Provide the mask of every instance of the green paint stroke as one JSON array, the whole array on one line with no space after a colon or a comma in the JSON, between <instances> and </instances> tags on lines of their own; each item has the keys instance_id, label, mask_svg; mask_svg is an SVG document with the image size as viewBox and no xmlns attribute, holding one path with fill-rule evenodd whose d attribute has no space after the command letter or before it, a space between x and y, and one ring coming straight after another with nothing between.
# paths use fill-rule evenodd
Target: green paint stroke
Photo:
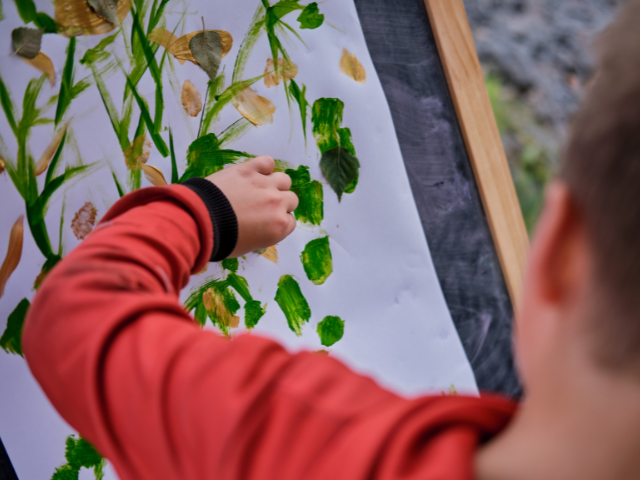
<instances>
[{"instance_id":1,"label":"green paint stroke","mask_svg":"<svg viewBox=\"0 0 640 480\"><path fill-rule=\"evenodd\" d=\"M253 329L258 323L261 318L265 315L266 311L266 305L261 305L259 301L255 300L250 301L245 303L244 309L245 311L245 318L244 320L246 329Z\"/></svg>"},{"instance_id":2,"label":"green paint stroke","mask_svg":"<svg viewBox=\"0 0 640 480\"><path fill-rule=\"evenodd\" d=\"M299 166L297 170L289 169L285 170L292 180L291 190L298 196L299 204L297 208L294 212L294 215L298 221L315 225L320 225L323 219L324 212L323 209L323 187L321 183L311 179L307 166Z\"/></svg>"},{"instance_id":3,"label":"green paint stroke","mask_svg":"<svg viewBox=\"0 0 640 480\"><path fill-rule=\"evenodd\" d=\"M341 125L343 118L344 103L340 100L336 98L320 98L313 103L312 113L313 133L319 150L323 153L341 144L338 131Z\"/></svg>"},{"instance_id":4,"label":"green paint stroke","mask_svg":"<svg viewBox=\"0 0 640 480\"><path fill-rule=\"evenodd\" d=\"M310 241L305 247L300 257L306 274L309 280L316 285L322 285L333 271L333 267L332 258L328 236Z\"/></svg>"},{"instance_id":5,"label":"green paint stroke","mask_svg":"<svg viewBox=\"0 0 640 480\"><path fill-rule=\"evenodd\" d=\"M66 441L66 446L65 457L68 463L56 469L50 480L68 480L72 479L77 480L81 468L91 468L93 469L96 480L101 480L104 475L104 469L106 462L90 443L80 436L77 440L74 435L70 435Z\"/></svg>"},{"instance_id":6,"label":"green paint stroke","mask_svg":"<svg viewBox=\"0 0 640 480\"><path fill-rule=\"evenodd\" d=\"M35 4L32 0L14 0L19 14L24 23L28 23L34 20L37 12Z\"/></svg>"},{"instance_id":7,"label":"green paint stroke","mask_svg":"<svg viewBox=\"0 0 640 480\"><path fill-rule=\"evenodd\" d=\"M189 146L187 156L187 168L180 180L181 182L189 178L196 177L206 178L208 176L223 169L225 165L239 163L242 159L254 157L247 153L233 150L221 149L220 142L215 134L211 133L197 139Z\"/></svg>"},{"instance_id":8,"label":"green paint stroke","mask_svg":"<svg viewBox=\"0 0 640 480\"><path fill-rule=\"evenodd\" d=\"M341 100L334 98L322 98L313 103L312 113L313 133L322 156L320 165L324 175L340 200L343 193L352 193L355 189L358 182L360 164L357 158L351 135L350 129L341 126L343 116L344 104Z\"/></svg>"},{"instance_id":9,"label":"green paint stroke","mask_svg":"<svg viewBox=\"0 0 640 480\"><path fill-rule=\"evenodd\" d=\"M300 114L302 125L303 132L305 140L305 146L306 144L307 136L307 132L306 128L308 111L309 105L306 99L306 85L302 84L302 90L293 79L290 79L289 92L299 105Z\"/></svg>"},{"instance_id":10,"label":"green paint stroke","mask_svg":"<svg viewBox=\"0 0 640 480\"><path fill-rule=\"evenodd\" d=\"M318 28L323 24L324 20L324 14L320 14L317 2L314 2L309 4L305 7L303 11L297 19L300 24L300 29L314 29Z\"/></svg>"},{"instance_id":11,"label":"green paint stroke","mask_svg":"<svg viewBox=\"0 0 640 480\"><path fill-rule=\"evenodd\" d=\"M245 325L249 328L253 328L266 312L266 305L261 306L259 302L253 299L250 293L247 280L243 277L231 272L225 280L213 279L206 282L192 291L185 303L185 309L190 312L194 310L194 316L197 322L202 326L206 325L207 316L211 319L212 323L220 329L224 335L229 335L228 327L219 323L205 308L203 304L203 294L210 288L214 289L222 297L224 305L231 314L235 315L240 307L235 295L231 289L235 290L242 298L245 302Z\"/></svg>"},{"instance_id":12,"label":"green paint stroke","mask_svg":"<svg viewBox=\"0 0 640 480\"><path fill-rule=\"evenodd\" d=\"M285 316L290 329L299 337L302 333L302 328L304 323L308 323L311 317L311 311L308 303L301 291L299 285L291 275L285 275L280 278L277 291L275 296L275 300L279 305Z\"/></svg>"},{"instance_id":13,"label":"green paint stroke","mask_svg":"<svg viewBox=\"0 0 640 480\"><path fill-rule=\"evenodd\" d=\"M232 77L232 83L234 84L239 82L242 80L248 59L257 41L264 31L265 6L261 4L257 9L252 20L251 25L240 46L239 52L237 56Z\"/></svg>"},{"instance_id":14,"label":"green paint stroke","mask_svg":"<svg viewBox=\"0 0 640 480\"><path fill-rule=\"evenodd\" d=\"M342 339L344 332L344 326L345 322L337 316L327 316L317 325L317 332L323 346L329 347L333 345L337 342Z\"/></svg>"},{"instance_id":15,"label":"green paint stroke","mask_svg":"<svg viewBox=\"0 0 640 480\"><path fill-rule=\"evenodd\" d=\"M222 267L230 271L236 273L239 267L239 260L236 258L228 258L223 260L222 259L221 265L222 263Z\"/></svg>"},{"instance_id":16,"label":"green paint stroke","mask_svg":"<svg viewBox=\"0 0 640 480\"><path fill-rule=\"evenodd\" d=\"M9 315L6 328L0 340L0 346L5 352L23 356L21 342L24 322L31 303L26 299L22 299L18 305L10 315Z\"/></svg>"}]
</instances>

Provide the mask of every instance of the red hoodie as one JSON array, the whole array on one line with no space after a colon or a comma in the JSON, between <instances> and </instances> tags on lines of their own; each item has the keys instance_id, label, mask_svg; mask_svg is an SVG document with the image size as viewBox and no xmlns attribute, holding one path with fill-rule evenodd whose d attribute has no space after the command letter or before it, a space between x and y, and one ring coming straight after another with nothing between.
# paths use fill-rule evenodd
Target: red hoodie
<instances>
[{"instance_id":1,"label":"red hoodie","mask_svg":"<svg viewBox=\"0 0 640 480\"><path fill-rule=\"evenodd\" d=\"M248 334L230 341L198 327L177 301L179 292L188 282L190 274L203 270L214 244L210 215L201 197L183 185L142 189L118 201L90 236L49 274L36 296L25 325L22 347L32 372L59 413L111 462L122 480L252 479L257 480L317 479L329 480L386 479L472 479L475 452L479 445L504 428L515 411L515 403L496 397L426 397L407 400L383 389L367 377L356 374L334 359L309 353L289 354L275 342Z\"/></svg>"}]
</instances>

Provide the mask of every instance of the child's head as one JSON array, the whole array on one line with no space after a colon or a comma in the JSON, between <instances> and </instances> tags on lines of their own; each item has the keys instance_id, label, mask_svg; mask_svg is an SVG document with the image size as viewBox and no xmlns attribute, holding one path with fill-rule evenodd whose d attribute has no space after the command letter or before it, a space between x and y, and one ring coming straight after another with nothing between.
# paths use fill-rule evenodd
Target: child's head
<instances>
[{"instance_id":1,"label":"child's head","mask_svg":"<svg viewBox=\"0 0 640 480\"><path fill-rule=\"evenodd\" d=\"M549 189L544 211L533 243L521 313L517 327L518 353L525 384L532 383L567 363L607 371L640 374L640 0L631 0L597 42L598 65L595 75L589 86L582 106L574 119L559 178Z\"/></svg>"}]
</instances>

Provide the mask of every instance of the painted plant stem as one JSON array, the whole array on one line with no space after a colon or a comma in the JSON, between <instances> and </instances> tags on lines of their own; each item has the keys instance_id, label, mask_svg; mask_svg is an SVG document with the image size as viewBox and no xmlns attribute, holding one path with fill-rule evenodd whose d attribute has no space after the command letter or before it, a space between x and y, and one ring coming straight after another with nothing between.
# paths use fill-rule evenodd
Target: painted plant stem
<instances>
[{"instance_id":1,"label":"painted plant stem","mask_svg":"<svg viewBox=\"0 0 640 480\"><path fill-rule=\"evenodd\" d=\"M264 2L258 7L251 22L249 29L242 42L236 60L232 77L232 84L236 84L242 80L248 59L257 41L264 31L265 14L269 4Z\"/></svg>"}]
</instances>

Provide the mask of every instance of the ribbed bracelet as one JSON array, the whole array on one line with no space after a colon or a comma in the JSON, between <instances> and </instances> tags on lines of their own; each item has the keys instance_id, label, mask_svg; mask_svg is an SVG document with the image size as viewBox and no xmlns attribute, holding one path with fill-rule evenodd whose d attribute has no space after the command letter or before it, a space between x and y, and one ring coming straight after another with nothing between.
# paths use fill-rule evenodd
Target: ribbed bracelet
<instances>
[{"instance_id":1,"label":"ribbed bracelet","mask_svg":"<svg viewBox=\"0 0 640 480\"><path fill-rule=\"evenodd\" d=\"M228 257L235 248L238 238L238 224L236 215L230 203L222 191L211 182L202 178L191 178L181 183L199 195L205 204L209 212L213 227L214 239L214 244L210 259L213 262L222 260Z\"/></svg>"}]
</instances>

